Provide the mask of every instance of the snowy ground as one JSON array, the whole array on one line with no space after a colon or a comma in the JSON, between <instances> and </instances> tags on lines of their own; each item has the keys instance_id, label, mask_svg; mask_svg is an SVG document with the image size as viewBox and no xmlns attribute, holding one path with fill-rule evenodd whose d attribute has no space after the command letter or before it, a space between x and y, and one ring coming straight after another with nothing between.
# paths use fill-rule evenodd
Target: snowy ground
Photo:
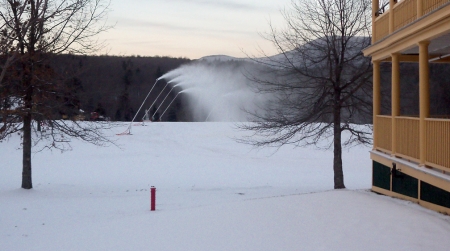
<instances>
[{"instance_id":1,"label":"snowy ground","mask_svg":"<svg viewBox=\"0 0 450 251\"><path fill-rule=\"evenodd\" d=\"M360 146L344 151L344 157L346 190L333 191L332 152L306 148L283 148L276 152L272 149L253 150L250 146L236 143L233 139L242 134L227 123L153 123L146 126L134 126L132 136L115 136L121 149L114 146L101 148L75 141L72 145L75 150L65 153L45 151L33 154L33 175L34 189L28 191L19 189L21 180L21 155L18 136L0 145L0 250L196 250L246 250L448 250L450 246L450 217L427 210L413 203L397 200L369 192L371 181L370 161L367 147ZM157 212L149 211L149 186L157 186Z\"/></svg>"}]
</instances>

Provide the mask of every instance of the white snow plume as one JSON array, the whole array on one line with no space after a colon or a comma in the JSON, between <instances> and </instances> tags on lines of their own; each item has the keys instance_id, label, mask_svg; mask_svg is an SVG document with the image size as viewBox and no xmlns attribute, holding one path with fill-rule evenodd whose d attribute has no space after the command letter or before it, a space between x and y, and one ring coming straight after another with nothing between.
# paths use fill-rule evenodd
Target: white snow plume
<instances>
[{"instance_id":1,"label":"white snow plume","mask_svg":"<svg viewBox=\"0 0 450 251\"><path fill-rule=\"evenodd\" d=\"M322 48L326 48L326 38L314 40L291 51L269 57L250 59L240 59L222 55L208 56L196 61L189 63L169 72L161 77L173 86L179 87L187 91L183 94L187 101L194 121L213 121L238 122L255 121L255 114L264 117L265 112L276 111L277 102L270 102L274 100L282 100L287 97L297 100L312 89L306 85L313 82L308 78L296 73L291 67L306 68L310 72L314 72L315 75L327 78L327 71L322 70L327 68L326 61L316 60L322 57L325 52ZM349 45L346 51L346 58L360 57L360 64L364 67L367 59L359 52L369 44L371 39L363 37L354 37L348 41ZM305 87L300 91L290 93L292 89L277 88L276 84ZM358 67L358 61L346 69L345 74L351 73L353 67ZM356 123L362 123L367 121L358 118ZM275 85L266 85L265 82L271 83ZM283 105L279 101L277 105ZM285 107L278 107L279 110Z\"/></svg>"},{"instance_id":2,"label":"white snow plume","mask_svg":"<svg viewBox=\"0 0 450 251\"><path fill-rule=\"evenodd\" d=\"M267 105L268 95L261 94L257 93L252 90L252 83L249 77L256 73L261 67L254 63L242 60L230 58L226 60L212 60L204 58L190 63L169 72L161 77L173 86L182 88L193 116L194 121L214 121L243 122L251 120L248 112L252 113L257 112L263 112L263 107Z\"/></svg>"}]
</instances>

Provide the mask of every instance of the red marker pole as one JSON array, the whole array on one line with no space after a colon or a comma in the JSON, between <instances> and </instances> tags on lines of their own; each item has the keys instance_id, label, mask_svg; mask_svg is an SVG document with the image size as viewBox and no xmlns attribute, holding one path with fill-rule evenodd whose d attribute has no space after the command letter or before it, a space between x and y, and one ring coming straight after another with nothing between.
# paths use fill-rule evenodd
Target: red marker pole
<instances>
[{"instance_id":1,"label":"red marker pole","mask_svg":"<svg viewBox=\"0 0 450 251\"><path fill-rule=\"evenodd\" d=\"M153 185L150 190L151 192L151 211L155 211L156 209L156 189Z\"/></svg>"}]
</instances>

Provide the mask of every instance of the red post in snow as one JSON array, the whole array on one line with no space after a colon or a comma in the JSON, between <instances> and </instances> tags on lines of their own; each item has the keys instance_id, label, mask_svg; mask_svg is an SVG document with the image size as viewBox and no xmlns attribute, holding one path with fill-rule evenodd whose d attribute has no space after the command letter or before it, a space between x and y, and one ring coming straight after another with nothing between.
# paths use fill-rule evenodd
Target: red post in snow
<instances>
[{"instance_id":1,"label":"red post in snow","mask_svg":"<svg viewBox=\"0 0 450 251\"><path fill-rule=\"evenodd\" d=\"M151 211L155 211L156 209L156 189L153 185L150 190L151 192Z\"/></svg>"}]
</instances>

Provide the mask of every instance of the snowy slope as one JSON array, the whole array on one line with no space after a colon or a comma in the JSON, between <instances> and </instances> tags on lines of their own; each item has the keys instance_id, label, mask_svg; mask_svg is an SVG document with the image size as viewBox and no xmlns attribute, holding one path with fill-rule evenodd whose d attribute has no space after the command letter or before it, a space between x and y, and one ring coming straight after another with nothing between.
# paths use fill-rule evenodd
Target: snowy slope
<instances>
[{"instance_id":1,"label":"snowy slope","mask_svg":"<svg viewBox=\"0 0 450 251\"><path fill-rule=\"evenodd\" d=\"M412 203L393 199L369 192L371 175L368 148L363 146L354 147L344 152L346 190L333 191L332 152L309 148L253 149L249 146L236 143L233 139L246 133L235 129L232 123L152 123L147 126L133 126L133 136L115 136L115 132L110 132L120 147L101 148L74 141L72 145L75 150L65 153L45 151L33 154L34 189L29 191L20 189L21 155L18 136L0 145L0 250L252 250L447 250L450 245L450 217L424 209ZM157 186L157 212L149 212L149 186ZM115 131L120 132L125 129L125 125Z\"/></svg>"}]
</instances>

